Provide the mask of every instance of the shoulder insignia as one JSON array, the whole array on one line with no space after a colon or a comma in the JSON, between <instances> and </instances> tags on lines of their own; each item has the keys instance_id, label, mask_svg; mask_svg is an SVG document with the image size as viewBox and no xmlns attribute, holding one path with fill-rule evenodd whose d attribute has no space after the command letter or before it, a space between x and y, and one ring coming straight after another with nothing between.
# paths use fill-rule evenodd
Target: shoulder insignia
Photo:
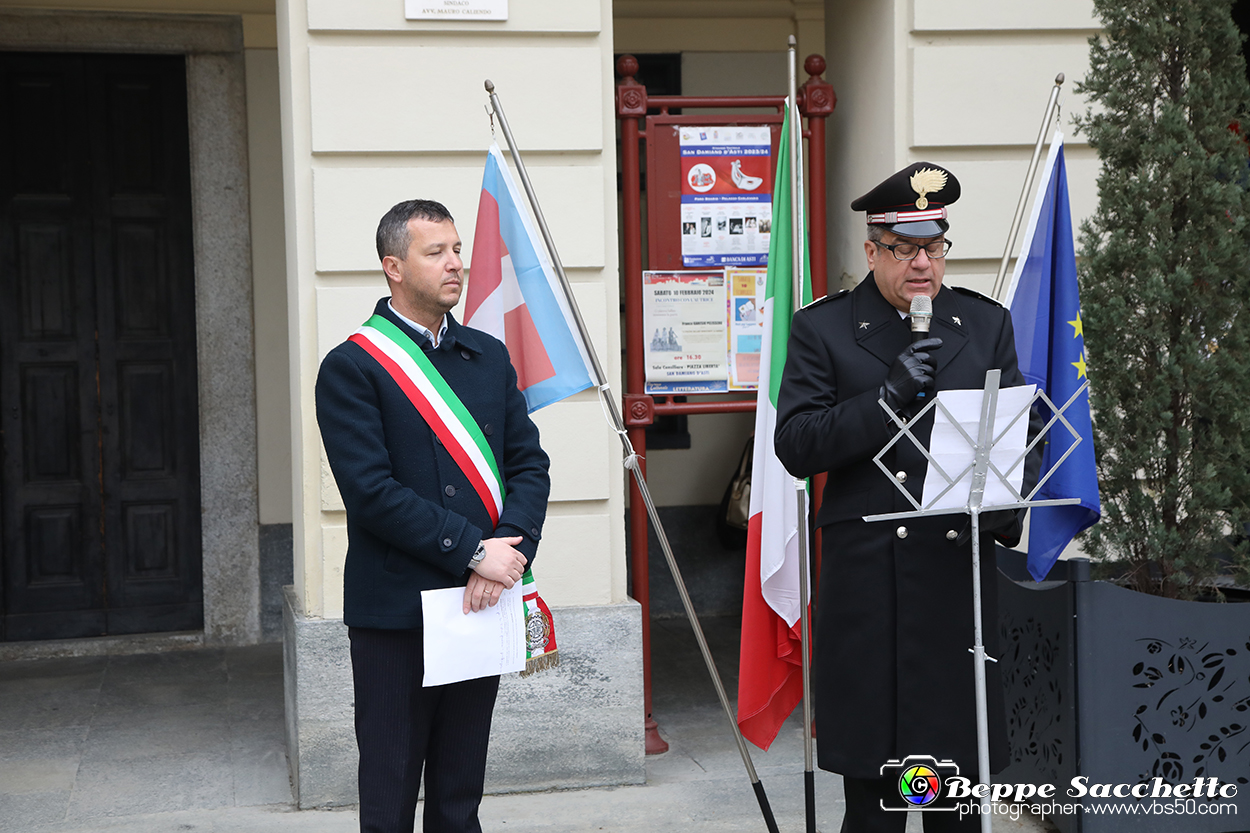
<instances>
[{"instance_id":1,"label":"shoulder insignia","mask_svg":"<svg viewBox=\"0 0 1250 833\"><path fill-rule=\"evenodd\" d=\"M963 286L951 286L950 288L954 291L964 295L985 301L1001 308L1004 306L997 300L987 295Z\"/></svg>"},{"instance_id":2,"label":"shoulder insignia","mask_svg":"<svg viewBox=\"0 0 1250 833\"><path fill-rule=\"evenodd\" d=\"M850 289L845 289L832 295L826 295L814 300L799 309L803 310L817 306L829 301L839 298L850 293Z\"/></svg>"}]
</instances>

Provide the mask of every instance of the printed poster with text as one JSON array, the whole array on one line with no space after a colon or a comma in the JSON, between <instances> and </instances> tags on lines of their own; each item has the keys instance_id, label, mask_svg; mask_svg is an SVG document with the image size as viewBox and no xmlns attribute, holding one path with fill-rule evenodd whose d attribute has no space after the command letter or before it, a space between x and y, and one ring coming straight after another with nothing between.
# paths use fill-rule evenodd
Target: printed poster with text
<instances>
[{"instance_id":1,"label":"printed poster with text","mask_svg":"<svg viewBox=\"0 0 1250 833\"><path fill-rule=\"evenodd\" d=\"M643 273L644 336L646 349L646 394L672 394L722 392L728 390L728 372L725 333L726 292L724 272L664 272L648 271Z\"/></svg>"},{"instance_id":2,"label":"printed poster with text","mask_svg":"<svg viewBox=\"0 0 1250 833\"><path fill-rule=\"evenodd\" d=\"M729 390L753 390L758 387L763 328L762 309L765 295L767 268L727 268L725 272L729 298L728 356Z\"/></svg>"},{"instance_id":3,"label":"printed poster with text","mask_svg":"<svg viewBox=\"0 0 1250 833\"><path fill-rule=\"evenodd\" d=\"M771 130L766 126L738 126L694 127L681 126L678 131L681 159L681 232L683 265L687 267L762 266L767 264L771 226Z\"/></svg>"}]
</instances>

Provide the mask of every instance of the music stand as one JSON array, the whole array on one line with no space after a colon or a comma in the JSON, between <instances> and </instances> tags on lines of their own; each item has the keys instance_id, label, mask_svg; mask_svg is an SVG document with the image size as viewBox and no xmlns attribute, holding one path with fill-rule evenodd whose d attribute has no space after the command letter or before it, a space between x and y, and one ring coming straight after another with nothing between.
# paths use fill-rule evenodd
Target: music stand
<instances>
[{"instance_id":1,"label":"music stand","mask_svg":"<svg viewBox=\"0 0 1250 833\"><path fill-rule=\"evenodd\" d=\"M997 409L1001 371L994 369L986 372L980 419L976 439L970 435L936 395L912 418L903 420L882 400L877 400L899 431L874 457L872 461L916 509L912 511L864 516L863 521L872 522L963 513L971 516L974 642L970 651L973 655L976 704L978 770L983 784L990 785L988 725L985 662L998 660L986 655L983 643L980 562L980 515L985 511L1042 506L1079 504L1079 498L1035 500L1039 490L1083 439L1063 414L1090 385L1087 379L1060 409L1038 388L1024 409L1014 415L1003 429L996 433ZM973 452L973 461L952 477L945 471L931 452L911 431L934 408L943 412ZM929 460L926 478L939 476L946 485L923 506L891 473L881 460L886 453L905 437ZM1073 443L1025 497L1008 479L1055 425L1062 425L1072 435ZM993 448L1020 419L1027 420L1033 404L1042 401L1053 415L1004 472L992 461ZM967 502L959 508L932 508L963 481L970 471L972 476ZM1014 500L983 505L987 480L991 472ZM981 833L992 833L992 818L987 797L981 804Z\"/></svg>"}]
</instances>

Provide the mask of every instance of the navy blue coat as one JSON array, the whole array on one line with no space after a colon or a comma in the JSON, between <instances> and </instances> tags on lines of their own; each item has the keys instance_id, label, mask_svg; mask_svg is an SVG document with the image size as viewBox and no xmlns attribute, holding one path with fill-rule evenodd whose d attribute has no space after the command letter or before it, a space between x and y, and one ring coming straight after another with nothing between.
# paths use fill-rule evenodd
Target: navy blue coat
<instances>
[{"instance_id":1,"label":"navy blue coat","mask_svg":"<svg viewBox=\"0 0 1250 833\"><path fill-rule=\"evenodd\" d=\"M397 317L382 298L375 310L417 342L475 419L490 445L504 482L506 498L499 524L492 529L488 513L470 482L390 375L361 346L349 341L335 347L322 362L316 386L316 412L326 452L347 512L348 544L344 577L344 623L353 627L408 629L422 626L420 591L466 585L470 560L482 538L522 536L518 549L532 563L541 535L549 492L548 457L539 444L539 435L516 383L516 374L503 344L492 336L464 326L447 314L447 331L437 348Z\"/></svg>"},{"instance_id":2,"label":"navy blue coat","mask_svg":"<svg viewBox=\"0 0 1250 833\"><path fill-rule=\"evenodd\" d=\"M908 322L883 298L872 273L853 290L812 304L795 314L779 396L775 441L777 457L795 477L829 472L816 524L824 530L813 671L820 767L853 777L876 778L887 759L924 754L957 760L964 775L976 776L973 666L968 650L973 644L971 544L955 543L968 516L948 515L892 522L864 522L862 516L914 510L894 484L900 481L919 500L928 463L911 442L903 440L882 458L895 478L884 476L871 459L894 434L877 398L892 362L912 340ZM1025 384L1018 368L1010 313L995 302L965 290L943 287L933 302L932 335L944 341L934 353L936 390L983 388L986 370L1000 368L1002 388ZM984 641L988 654L997 657L997 605L993 534L983 531L981 552ZM1006 765L1006 720L997 665L987 664L992 772ZM1025 465L1025 492L1037 481L1041 445ZM926 444L933 421L930 414L915 431ZM1005 533L1008 543L1019 536L1018 525Z\"/></svg>"}]
</instances>

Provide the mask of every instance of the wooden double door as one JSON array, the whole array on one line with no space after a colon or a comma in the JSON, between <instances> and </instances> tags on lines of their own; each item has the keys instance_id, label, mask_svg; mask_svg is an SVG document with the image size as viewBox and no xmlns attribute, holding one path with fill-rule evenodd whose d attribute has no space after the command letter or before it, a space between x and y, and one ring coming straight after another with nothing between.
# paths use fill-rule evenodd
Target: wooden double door
<instances>
[{"instance_id":1,"label":"wooden double door","mask_svg":"<svg viewBox=\"0 0 1250 833\"><path fill-rule=\"evenodd\" d=\"M0 640L45 639L202 628L203 623L195 314L185 59L180 56L155 56L0 53L0 597Z\"/></svg>"}]
</instances>

